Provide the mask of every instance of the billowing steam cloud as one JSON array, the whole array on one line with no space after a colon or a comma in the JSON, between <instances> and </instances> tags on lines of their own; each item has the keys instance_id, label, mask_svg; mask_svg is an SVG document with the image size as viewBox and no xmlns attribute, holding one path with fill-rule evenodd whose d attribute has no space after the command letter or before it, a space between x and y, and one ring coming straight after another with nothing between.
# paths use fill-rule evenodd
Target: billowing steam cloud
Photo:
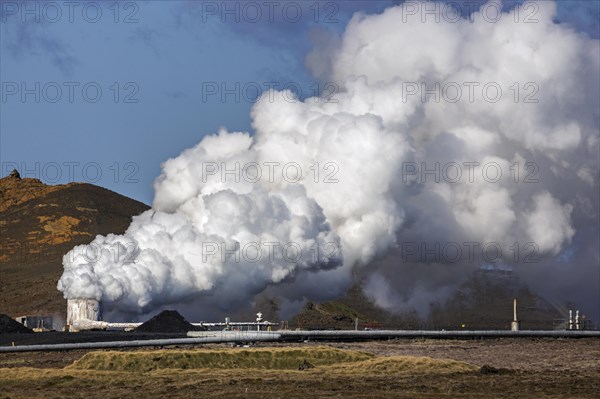
<instances>
[{"instance_id":1,"label":"billowing steam cloud","mask_svg":"<svg viewBox=\"0 0 600 399\"><path fill-rule=\"evenodd\" d=\"M324 80L335 80L341 89L332 102L312 98L290 102L291 93L266 93L252 110L254 134L219 132L164 163L151 210L135 218L124 235L97 236L91 247L77 247L64 257L64 273L57 286L67 298L95 297L118 311L139 312L170 303L187 302L209 297L225 308L240 303L269 288L292 301L306 297L321 299L337 295L347 289L356 273L367 275L366 290L380 305L394 309L403 301L417 306L400 291L410 274L401 274L394 268L399 258L406 264L444 263L444 259L422 257L421 246L449 243L495 243L503 252L494 262L519 263L511 246L534 242L536 253L551 263L573 245L581 228L597 240L598 207L599 43L554 22L555 3L537 2L535 22L525 23L521 7L492 22L479 12L457 21L408 14L404 6L390 8L378 16L357 15L351 20L335 51L318 49L307 57L308 66ZM457 264L477 264L488 259L476 248L474 259L467 259L464 251ZM599 259L584 237L577 244ZM431 287L444 286L437 277ZM428 292L421 286L414 292ZM392 250L392 257L381 261Z\"/></svg>"}]
</instances>

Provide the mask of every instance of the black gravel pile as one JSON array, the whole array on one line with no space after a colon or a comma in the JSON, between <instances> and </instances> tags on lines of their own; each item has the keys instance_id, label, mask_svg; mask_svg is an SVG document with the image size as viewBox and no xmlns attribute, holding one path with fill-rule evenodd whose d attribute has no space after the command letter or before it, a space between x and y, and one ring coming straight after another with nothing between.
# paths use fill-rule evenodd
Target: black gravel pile
<instances>
[{"instance_id":1,"label":"black gravel pile","mask_svg":"<svg viewBox=\"0 0 600 399\"><path fill-rule=\"evenodd\" d=\"M23 333L33 333L32 330L19 323L15 320L8 316L0 313L0 334Z\"/></svg>"},{"instance_id":2,"label":"black gravel pile","mask_svg":"<svg viewBox=\"0 0 600 399\"><path fill-rule=\"evenodd\" d=\"M165 310L152 318L135 329L135 332L158 333L185 333L189 331L195 330L194 326L188 322L185 318L176 311L170 310Z\"/></svg>"}]
</instances>

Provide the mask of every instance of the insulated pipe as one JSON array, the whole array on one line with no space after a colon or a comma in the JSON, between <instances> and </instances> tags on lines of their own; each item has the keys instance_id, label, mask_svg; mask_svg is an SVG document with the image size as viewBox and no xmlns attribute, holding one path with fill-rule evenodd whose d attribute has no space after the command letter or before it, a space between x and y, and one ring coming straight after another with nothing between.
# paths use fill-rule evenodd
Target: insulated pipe
<instances>
[{"instance_id":1,"label":"insulated pipe","mask_svg":"<svg viewBox=\"0 0 600 399\"><path fill-rule=\"evenodd\" d=\"M93 329L100 330L115 329L117 330L134 329L140 326L143 323L117 323L102 321L97 321L86 319L78 319L71 322L72 331L95 330ZM263 326L267 327L272 326L277 326L277 323L265 322L244 322L206 323L200 322L202 323L189 323L194 326L207 327L217 327L240 326Z\"/></svg>"},{"instance_id":2,"label":"insulated pipe","mask_svg":"<svg viewBox=\"0 0 600 399\"><path fill-rule=\"evenodd\" d=\"M244 333L230 334L226 336L195 338L163 339L140 340L124 341L97 342L62 344L31 345L11 346L0 347L0 353L21 352L46 351L59 351L89 349L122 348L133 347L187 345L216 343L241 342L263 342L276 341L281 338L279 334L272 333L268 335L264 334L257 335L255 331L250 333Z\"/></svg>"},{"instance_id":3,"label":"insulated pipe","mask_svg":"<svg viewBox=\"0 0 600 399\"><path fill-rule=\"evenodd\" d=\"M272 326L276 326L279 324L267 321L259 322L233 322L209 322L189 323L195 326L206 327L216 327L239 326L266 326L264 327Z\"/></svg>"},{"instance_id":4,"label":"insulated pipe","mask_svg":"<svg viewBox=\"0 0 600 399\"><path fill-rule=\"evenodd\" d=\"M432 330L373 330L365 331L343 330L283 330L274 332L280 335L282 339L293 338L330 339L366 339L389 338L452 338L475 337L600 337L600 331L589 331L581 330L577 331L543 330L522 330L518 331L498 330L458 330L454 331ZM188 337L224 337L235 332L188 331ZM275 333L263 331L261 332L254 332L258 335L270 336Z\"/></svg>"},{"instance_id":5,"label":"insulated pipe","mask_svg":"<svg viewBox=\"0 0 600 399\"><path fill-rule=\"evenodd\" d=\"M99 330L114 329L119 330L130 329L134 329L143 323L116 323L101 321L96 321L85 319L81 319L73 321L71 325L74 331L91 330Z\"/></svg>"},{"instance_id":6,"label":"insulated pipe","mask_svg":"<svg viewBox=\"0 0 600 399\"><path fill-rule=\"evenodd\" d=\"M388 338L454 338L477 337L562 337L583 338L600 337L600 331L585 330L561 331L554 330L518 331L495 330L463 331L395 330L356 331L349 330L329 331L288 331L273 332L264 331L238 332L225 331L219 332L188 332L188 336L193 338L98 342L63 344L8 346L0 347L0 353L42 351L96 349L180 345L192 345L212 343L245 342L270 342L302 339L329 340L383 339Z\"/></svg>"},{"instance_id":7,"label":"insulated pipe","mask_svg":"<svg viewBox=\"0 0 600 399\"><path fill-rule=\"evenodd\" d=\"M368 338L374 337L387 338L417 337L442 338L479 337L600 337L600 331L575 331L570 332L550 330L522 330L518 331L498 330L478 330L468 331L463 330L451 331L434 331L420 330L410 331L380 330L378 331L279 331L283 338L295 336L318 337L325 337Z\"/></svg>"}]
</instances>

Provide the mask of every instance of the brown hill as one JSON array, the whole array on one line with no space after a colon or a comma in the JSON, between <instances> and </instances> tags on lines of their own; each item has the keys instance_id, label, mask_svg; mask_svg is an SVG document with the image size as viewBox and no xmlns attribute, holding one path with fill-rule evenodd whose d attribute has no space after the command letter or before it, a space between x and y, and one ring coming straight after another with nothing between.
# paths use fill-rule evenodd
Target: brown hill
<instances>
[{"instance_id":1,"label":"brown hill","mask_svg":"<svg viewBox=\"0 0 600 399\"><path fill-rule=\"evenodd\" d=\"M86 183L71 183L63 185L47 185L37 179L23 178L14 173L9 176L0 179L0 312L11 316L45 314L64 315L66 303L55 286L62 272L62 256L76 245L90 243L97 234L123 233L130 224L132 216L139 214L150 207L144 204L103 188Z\"/></svg>"},{"instance_id":2,"label":"brown hill","mask_svg":"<svg viewBox=\"0 0 600 399\"><path fill-rule=\"evenodd\" d=\"M407 312L399 314L394 314L379 307L371 300L365 296L360 285L355 285L347 291L345 295L335 300L322 303L309 302L300 313L298 313L290 323L292 328L315 329L355 329L355 319L359 318L359 329L369 328L376 329L386 328L401 329L417 329L421 327L421 322L416 312Z\"/></svg>"}]
</instances>

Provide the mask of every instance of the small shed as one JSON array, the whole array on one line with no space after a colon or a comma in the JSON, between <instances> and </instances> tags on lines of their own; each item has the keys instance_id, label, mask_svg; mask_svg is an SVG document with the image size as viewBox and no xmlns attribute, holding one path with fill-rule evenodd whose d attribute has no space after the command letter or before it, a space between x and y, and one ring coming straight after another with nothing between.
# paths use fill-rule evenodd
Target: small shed
<instances>
[{"instance_id":1,"label":"small shed","mask_svg":"<svg viewBox=\"0 0 600 399\"><path fill-rule=\"evenodd\" d=\"M55 330L54 320L54 316L39 316L37 315L33 316L29 315L27 316L20 316L15 318L16 321L25 326L35 331L48 331Z\"/></svg>"}]
</instances>

